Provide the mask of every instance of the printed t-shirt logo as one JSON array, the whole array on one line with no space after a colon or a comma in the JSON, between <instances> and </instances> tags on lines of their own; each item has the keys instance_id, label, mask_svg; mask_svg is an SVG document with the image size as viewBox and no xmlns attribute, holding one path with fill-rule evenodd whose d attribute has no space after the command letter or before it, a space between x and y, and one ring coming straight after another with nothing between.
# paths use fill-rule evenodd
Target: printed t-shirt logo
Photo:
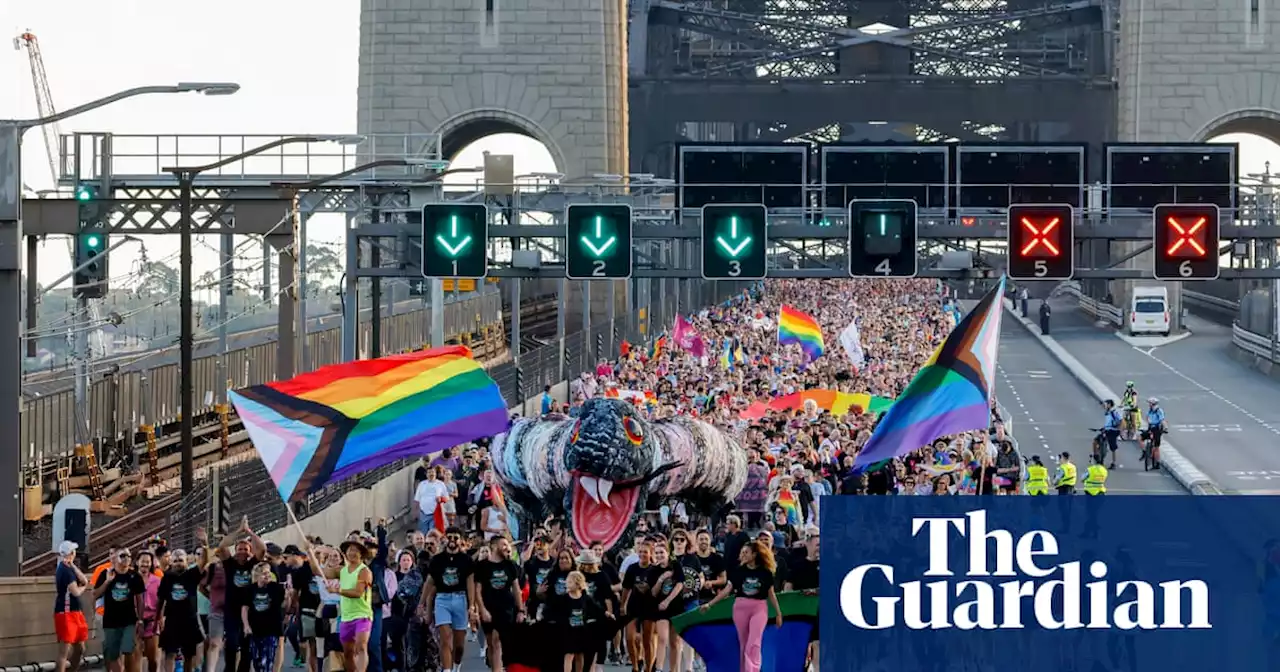
<instances>
[{"instance_id":1,"label":"printed t-shirt logo","mask_svg":"<svg viewBox=\"0 0 1280 672\"><path fill-rule=\"evenodd\" d=\"M171 601L178 602L184 601L188 599L189 595L187 588L181 584L174 584L172 588L170 597Z\"/></svg>"},{"instance_id":2,"label":"printed t-shirt logo","mask_svg":"<svg viewBox=\"0 0 1280 672\"><path fill-rule=\"evenodd\" d=\"M579 627L585 625L584 611L581 609L573 609L570 614L569 623L570 627Z\"/></svg>"},{"instance_id":3,"label":"printed t-shirt logo","mask_svg":"<svg viewBox=\"0 0 1280 672\"><path fill-rule=\"evenodd\" d=\"M129 585L127 582L116 582L112 584L111 593L111 597L113 601L121 602L127 600L131 597L131 593Z\"/></svg>"},{"instance_id":4,"label":"printed t-shirt logo","mask_svg":"<svg viewBox=\"0 0 1280 672\"><path fill-rule=\"evenodd\" d=\"M743 594L747 596L754 596L760 593L761 587L761 581L756 577L747 577L743 582Z\"/></svg>"},{"instance_id":5,"label":"printed t-shirt logo","mask_svg":"<svg viewBox=\"0 0 1280 672\"><path fill-rule=\"evenodd\" d=\"M270 595L266 593L259 593L254 595L253 600L253 605L256 612L266 612L270 607Z\"/></svg>"},{"instance_id":6,"label":"printed t-shirt logo","mask_svg":"<svg viewBox=\"0 0 1280 672\"><path fill-rule=\"evenodd\" d=\"M493 589L498 590L506 588L509 582L509 578L505 569L497 569L492 572L490 576L490 584Z\"/></svg>"},{"instance_id":7,"label":"printed t-shirt logo","mask_svg":"<svg viewBox=\"0 0 1280 672\"><path fill-rule=\"evenodd\" d=\"M443 572L442 579L445 586L455 586L459 585L459 573L457 568L451 566L445 568Z\"/></svg>"}]
</instances>

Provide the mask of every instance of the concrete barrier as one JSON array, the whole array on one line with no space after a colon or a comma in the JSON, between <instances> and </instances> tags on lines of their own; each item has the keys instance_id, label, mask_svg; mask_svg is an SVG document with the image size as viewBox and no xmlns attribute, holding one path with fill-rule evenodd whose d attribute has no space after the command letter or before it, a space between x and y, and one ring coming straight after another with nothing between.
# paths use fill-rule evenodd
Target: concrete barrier
<instances>
[{"instance_id":1,"label":"concrete barrier","mask_svg":"<svg viewBox=\"0 0 1280 672\"><path fill-rule=\"evenodd\" d=\"M54 661L57 652L52 614L55 594L53 577L22 577L18 578L0 578L0 602L5 606L0 612L0 668L32 665L32 661ZM262 534L265 539L281 545L300 544L303 532L332 543L343 540L351 530L362 528L365 520L383 518L396 519L407 513L413 492L413 474L416 464L399 471L370 488L351 491L320 513L301 520L300 527L291 525ZM541 394L509 410L528 416L540 414ZM568 383L563 382L552 387L552 395L559 402L567 401ZM101 639L89 641L86 654L101 654ZM92 625L92 597L87 595L83 600Z\"/></svg>"},{"instance_id":2,"label":"concrete barrier","mask_svg":"<svg viewBox=\"0 0 1280 672\"><path fill-rule=\"evenodd\" d=\"M1099 401L1110 399L1119 399L1120 395L1111 390L1079 361L1062 347L1053 337L1042 334L1038 325L1023 317L1014 309L1013 302L1006 298L1003 303L1007 314L1020 324L1032 335ZM1192 493L1200 495L1222 494L1220 487L1207 475L1186 458L1165 437L1161 446L1161 466L1180 484Z\"/></svg>"}]
</instances>

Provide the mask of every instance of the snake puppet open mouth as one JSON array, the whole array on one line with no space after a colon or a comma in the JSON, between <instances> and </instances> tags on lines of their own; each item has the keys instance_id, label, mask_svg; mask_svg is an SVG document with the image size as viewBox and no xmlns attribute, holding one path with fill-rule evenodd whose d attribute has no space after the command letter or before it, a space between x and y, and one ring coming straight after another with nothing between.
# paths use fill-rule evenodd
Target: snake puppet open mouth
<instances>
[{"instance_id":1,"label":"snake puppet open mouth","mask_svg":"<svg viewBox=\"0 0 1280 672\"><path fill-rule=\"evenodd\" d=\"M745 450L733 439L707 423L683 417L658 421L647 421L633 405L620 399L588 399L576 419L560 415L517 420L507 434L499 436L491 443L491 455L501 485L528 514L567 515L575 540L584 545L600 542L608 549L631 537L635 521L649 508L670 500L685 500L694 510L709 513L736 497L746 482Z\"/></svg>"}]
</instances>

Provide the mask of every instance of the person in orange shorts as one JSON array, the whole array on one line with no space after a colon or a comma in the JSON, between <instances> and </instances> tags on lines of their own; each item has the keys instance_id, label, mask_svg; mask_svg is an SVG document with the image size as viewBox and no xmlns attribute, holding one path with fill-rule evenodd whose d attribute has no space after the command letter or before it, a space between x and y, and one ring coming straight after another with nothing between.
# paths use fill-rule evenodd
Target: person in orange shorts
<instances>
[{"instance_id":1,"label":"person in orange shorts","mask_svg":"<svg viewBox=\"0 0 1280 672\"><path fill-rule=\"evenodd\" d=\"M59 655L55 672L77 672L79 668L89 634L89 630L81 603L80 597L88 588L88 579L74 563L78 547L75 542L63 541L58 548L59 562L55 576L56 598L54 608L54 620L57 639L59 643Z\"/></svg>"}]
</instances>

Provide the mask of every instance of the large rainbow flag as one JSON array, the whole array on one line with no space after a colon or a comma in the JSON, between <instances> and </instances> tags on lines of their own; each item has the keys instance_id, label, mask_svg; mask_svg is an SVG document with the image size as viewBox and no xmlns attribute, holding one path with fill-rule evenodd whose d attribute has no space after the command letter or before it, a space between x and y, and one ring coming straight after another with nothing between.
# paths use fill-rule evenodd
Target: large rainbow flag
<instances>
[{"instance_id":1,"label":"large rainbow flag","mask_svg":"<svg viewBox=\"0 0 1280 672\"><path fill-rule=\"evenodd\" d=\"M739 413L741 418L751 420L762 418L770 411L795 411L802 410L807 400L813 400L819 408L830 412L837 417L842 416L852 411L859 413L881 413L893 404L894 400L863 393L848 393L827 389L812 389L781 396L766 402L756 402Z\"/></svg>"},{"instance_id":2,"label":"large rainbow flag","mask_svg":"<svg viewBox=\"0 0 1280 672\"><path fill-rule=\"evenodd\" d=\"M285 380L229 392L231 401L283 499L287 501L345 478L406 458L415 458L508 430L508 410L497 385L463 345L445 347L329 366Z\"/></svg>"},{"instance_id":3,"label":"large rainbow flag","mask_svg":"<svg viewBox=\"0 0 1280 672\"><path fill-rule=\"evenodd\" d=\"M778 321L778 340L780 345L798 344L811 360L816 359L824 353L825 349L824 341L820 327L814 318L796 309L783 305L780 310Z\"/></svg>"},{"instance_id":4,"label":"large rainbow flag","mask_svg":"<svg viewBox=\"0 0 1280 672\"><path fill-rule=\"evenodd\" d=\"M881 418L872 435L855 460L855 466L860 468L908 453L943 437L966 431L987 429L990 419L990 402L995 375L1005 281L1004 277L958 325L916 375L906 389Z\"/></svg>"}]
</instances>

